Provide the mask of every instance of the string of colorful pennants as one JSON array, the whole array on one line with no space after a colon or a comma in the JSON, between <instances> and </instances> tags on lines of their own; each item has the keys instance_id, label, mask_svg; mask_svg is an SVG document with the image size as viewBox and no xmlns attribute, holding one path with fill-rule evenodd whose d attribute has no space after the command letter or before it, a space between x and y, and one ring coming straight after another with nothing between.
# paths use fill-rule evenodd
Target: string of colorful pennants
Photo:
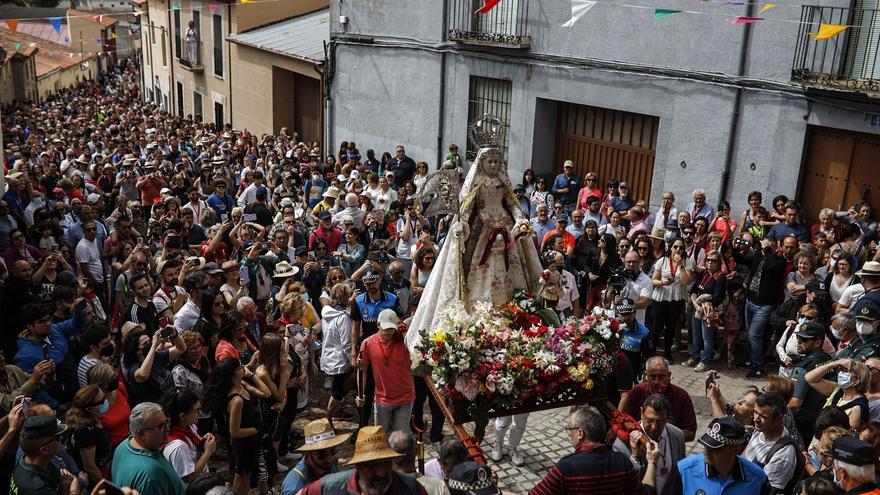
<instances>
[{"instance_id":1,"label":"string of colorful pennants","mask_svg":"<svg viewBox=\"0 0 880 495\"><path fill-rule=\"evenodd\" d=\"M768 19L764 17L752 16L740 16L734 17L729 15L676 9L656 8L638 5L631 5L595 0L571 0L571 17L561 27L571 27L591 9L596 5L600 3L614 6L641 9L652 9L656 20L675 14L692 14L725 17L730 25L751 24L761 21L783 22L810 25L814 23L784 19ZM830 24L820 23L818 31L814 33L808 33L812 40L822 40L835 37L847 29L849 25ZM752 5L762 5L756 14L760 15L779 6L792 7L803 7L803 5L751 2ZM484 0L483 6L476 11L474 15L483 15L492 11L502 0ZM734 0L699 0L703 3L720 3L726 5L745 5L746 2Z\"/></svg>"}]
</instances>

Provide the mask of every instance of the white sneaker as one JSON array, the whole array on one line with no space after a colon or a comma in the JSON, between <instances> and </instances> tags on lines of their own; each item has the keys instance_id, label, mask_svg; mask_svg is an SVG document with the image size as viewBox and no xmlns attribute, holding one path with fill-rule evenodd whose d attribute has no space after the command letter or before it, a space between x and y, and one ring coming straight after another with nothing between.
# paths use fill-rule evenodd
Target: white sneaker
<instances>
[{"instance_id":1,"label":"white sneaker","mask_svg":"<svg viewBox=\"0 0 880 495\"><path fill-rule=\"evenodd\" d=\"M699 363L698 363L694 369L695 372L702 372L706 370L707 368L705 364L701 362Z\"/></svg>"},{"instance_id":2,"label":"white sneaker","mask_svg":"<svg viewBox=\"0 0 880 495\"><path fill-rule=\"evenodd\" d=\"M502 446L500 444L496 445L495 445L490 453L490 457L493 461L498 462L502 460L503 458L503 450Z\"/></svg>"},{"instance_id":3,"label":"white sneaker","mask_svg":"<svg viewBox=\"0 0 880 495\"><path fill-rule=\"evenodd\" d=\"M286 473L289 469L289 467L279 462L276 463L278 473Z\"/></svg>"},{"instance_id":4,"label":"white sneaker","mask_svg":"<svg viewBox=\"0 0 880 495\"><path fill-rule=\"evenodd\" d=\"M511 462L516 466L521 466L524 464L524 460L522 456L518 451L518 450L513 449L511 452Z\"/></svg>"}]
</instances>

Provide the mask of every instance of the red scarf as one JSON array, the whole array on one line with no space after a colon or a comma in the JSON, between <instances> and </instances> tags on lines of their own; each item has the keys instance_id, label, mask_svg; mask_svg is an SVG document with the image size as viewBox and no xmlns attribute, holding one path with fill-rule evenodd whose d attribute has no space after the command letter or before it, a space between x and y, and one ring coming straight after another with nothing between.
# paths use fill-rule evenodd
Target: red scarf
<instances>
[{"instance_id":1,"label":"red scarf","mask_svg":"<svg viewBox=\"0 0 880 495\"><path fill-rule=\"evenodd\" d=\"M171 428L168 435L168 441L169 443L174 440L182 440L189 439L192 444L196 446L201 446L204 440L190 427L185 427L180 425L176 425Z\"/></svg>"}]
</instances>

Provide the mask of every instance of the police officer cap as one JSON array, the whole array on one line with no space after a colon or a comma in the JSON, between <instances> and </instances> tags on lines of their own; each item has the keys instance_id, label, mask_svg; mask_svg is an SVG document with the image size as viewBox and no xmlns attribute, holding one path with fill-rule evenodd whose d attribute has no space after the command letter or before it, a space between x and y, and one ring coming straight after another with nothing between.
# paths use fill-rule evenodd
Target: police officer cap
<instances>
[{"instance_id":1,"label":"police officer cap","mask_svg":"<svg viewBox=\"0 0 880 495\"><path fill-rule=\"evenodd\" d=\"M631 299L627 298L623 298L616 306L616 311L620 314L630 314L635 312L635 308L634 303Z\"/></svg>"},{"instance_id":2,"label":"police officer cap","mask_svg":"<svg viewBox=\"0 0 880 495\"><path fill-rule=\"evenodd\" d=\"M795 333L797 337L808 339L817 339L825 337L825 327L820 323L814 321L810 321L800 326L800 329Z\"/></svg>"},{"instance_id":3,"label":"police officer cap","mask_svg":"<svg viewBox=\"0 0 880 495\"><path fill-rule=\"evenodd\" d=\"M378 272L374 270L369 270L363 277L362 279L363 283L367 284L372 283L378 280L380 276L379 272Z\"/></svg>"},{"instance_id":4,"label":"police officer cap","mask_svg":"<svg viewBox=\"0 0 880 495\"><path fill-rule=\"evenodd\" d=\"M831 454L831 458L857 466L869 465L874 463L874 448L868 443L852 437L841 437L834 440L832 445Z\"/></svg>"},{"instance_id":5,"label":"police officer cap","mask_svg":"<svg viewBox=\"0 0 880 495\"><path fill-rule=\"evenodd\" d=\"M708 448L715 449L731 445L738 446L746 444L746 432L744 426L733 419L727 417L712 420L708 426L706 433L697 441Z\"/></svg>"},{"instance_id":6,"label":"police officer cap","mask_svg":"<svg viewBox=\"0 0 880 495\"><path fill-rule=\"evenodd\" d=\"M880 319L880 308L873 300L863 297L854 305L850 312L855 318L855 319L872 321Z\"/></svg>"}]
</instances>

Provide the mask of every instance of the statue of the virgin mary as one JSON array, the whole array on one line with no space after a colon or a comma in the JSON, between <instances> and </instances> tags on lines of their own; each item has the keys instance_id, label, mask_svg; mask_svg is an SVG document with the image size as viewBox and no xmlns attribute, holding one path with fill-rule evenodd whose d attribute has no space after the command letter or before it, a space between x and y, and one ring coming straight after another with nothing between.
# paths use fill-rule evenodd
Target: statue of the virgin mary
<instances>
[{"instance_id":1,"label":"statue of the virgin mary","mask_svg":"<svg viewBox=\"0 0 880 495\"><path fill-rule=\"evenodd\" d=\"M419 343L421 330L432 328L442 309L457 301L462 301L469 309L475 302L482 301L500 305L508 302L516 289L535 289L538 285L541 267L533 237L529 230L529 219L520 211L500 150L494 146L480 149L459 193L459 208L423 293L406 338L407 344L411 350Z\"/></svg>"}]
</instances>

